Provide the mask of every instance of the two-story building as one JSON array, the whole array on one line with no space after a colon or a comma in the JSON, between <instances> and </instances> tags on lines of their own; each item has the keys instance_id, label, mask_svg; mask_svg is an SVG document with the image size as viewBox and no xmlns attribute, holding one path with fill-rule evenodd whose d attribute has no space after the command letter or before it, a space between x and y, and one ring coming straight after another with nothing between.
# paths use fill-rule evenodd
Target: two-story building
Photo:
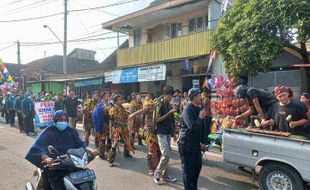
<instances>
[{"instance_id":1,"label":"two-story building","mask_svg":"<svg viewBox=\"0 0 310 190\"><path fill-rule=\"evenodd\" d=\"M117 53L117 64L118 70L105 73L105 82L111 82L115 84L120 84L135 86L140 92L153 92L158 95L164 85L171 85L176 89L187 90L194 85L201 85L205 77L210 58L212 31L216 27L221 14L221 1L215 0L155 0L147 8L118 18L102 24L103 29L111 30L116 32L128 34L129 38L129 48L119 50ZM224 73L223 65L221 60L218 57L212 64L212 73L216 75Z\"/></svg>"}]
</instances>

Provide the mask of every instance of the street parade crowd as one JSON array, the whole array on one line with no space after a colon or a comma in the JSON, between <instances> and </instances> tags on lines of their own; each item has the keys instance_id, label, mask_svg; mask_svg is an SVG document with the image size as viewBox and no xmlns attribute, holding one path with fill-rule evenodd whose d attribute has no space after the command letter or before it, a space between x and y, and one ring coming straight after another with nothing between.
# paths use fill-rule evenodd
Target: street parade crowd
<instances>
[{"instance_id":1,"label":"street parade crowd","mask_svg":"<svg viewBox=\"0 0 310 190\"><path fill-rule=\"evenodd\" d=\"M13 94L9 93L2 99L2 115L10 126L15 127L15 114L17 114L19 130L27 134L36 133L34 122L35 113L34 108L34 102L55 101L55 113L52 125L43 130L37 138L25 158L38 167L42 169L42 161L48 164L52 164L51 156L47 151L46 145L52 144L64 153L71 147L88 147L90 136L94 136L96 150L86 148L91 154L98 155L102 159L108 161L111 167L115 166L119 144L123 142L123 156L132 157L136 146L147 146L147 173L153 176L156 184L163 184L169 182L175 182L176 178L169 175L169 160L172 138L177 144L180 155L184 186L185 190L197 190L197 184L202 164L202 152L206 151L206 146L211 143L209 137L213 123L213 113L217 110L212 110L211 93L195 88L182 92L169 86L164 86L161 96L156 97L151 93L145 94L133 93L127 98L121 93L112 93L108 90L92 92L89 96L82 99L76 97L74 88L70 90L67 97L62 94L55 95L51 93L43 92L37 95L26 93ZM250 124L252 115L257 115L256 126L262 129L288 132L305 139L309 139L310 99L309 93L302 93L301 98L294 97L291 89L284 86L276 87L272 93L262 89L250 88L244 85L240 85L234 88L234 96L244 101L248 108L244 112L240 112L234 117L235 122L242 120ZM62 172L59 173L44 171L45 180L49 182L45 189L64 189L62 178L67 174ZM82 123L84 132L82 141L75 129L79 119Z\"/></svg>"}]
</instances>

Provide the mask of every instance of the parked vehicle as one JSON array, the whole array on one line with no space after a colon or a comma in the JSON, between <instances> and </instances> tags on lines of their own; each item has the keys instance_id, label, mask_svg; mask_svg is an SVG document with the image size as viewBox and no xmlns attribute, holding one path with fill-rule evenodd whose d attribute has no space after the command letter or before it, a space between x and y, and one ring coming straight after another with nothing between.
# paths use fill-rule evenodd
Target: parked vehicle
<instances>
[{"instance_id":1,"label":"parked vehicle","mask_svg":"<svg viewBox=\"0 0 310 190\"><path fill-rule=\"evenodd\" d=\"M250 132L234 129L226 129L224 132L223 139L224 147L223 149L224 161L235 164L245 168L250 168L254 181L256 173L259 173L259 185L261 190L304 190L306 183L310 183L310 141L272 135Z\"/></svg>"},{"instance_id":2,"label":"parked vehicle","mask_svg":"<svg viewBox=\"0 0 310 190\"><path fill-rule=\"evenodd\" d=\"M84 148L73 149L69 149L65 155L59 155L56 149L51 146L48 147L50 153L54 154L58 157L54 161L53 166L47 169L52 170L66 170L70 172L67 176L64 177L64 184L67 190L97 190L96 177L94 170L89 169L85 167L95 158L87 152L85 152ZM38 171L35 172L38 177L36 186L35 188L33 184L29 183L26 184L26 190L43 190L43 180L41 174L42 174L42 170L38 168ZM47 165L43 167L48 167Z\"/></svg>"}]
</instances>

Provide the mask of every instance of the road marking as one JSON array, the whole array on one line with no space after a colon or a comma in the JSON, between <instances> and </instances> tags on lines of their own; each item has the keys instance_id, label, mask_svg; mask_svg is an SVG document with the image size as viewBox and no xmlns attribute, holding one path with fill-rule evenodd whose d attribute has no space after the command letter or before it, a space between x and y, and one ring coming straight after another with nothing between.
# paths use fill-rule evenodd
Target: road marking
<instances>
[{"instance_id":1,"label":"road marking","mask_svg":"<svg viewBox=\"0 0 310 190\"><path fill-rule=\"evenodd\" d=\"M4 129L5 127L0 126L0 129Z\"/></svg>"}]
</instances>

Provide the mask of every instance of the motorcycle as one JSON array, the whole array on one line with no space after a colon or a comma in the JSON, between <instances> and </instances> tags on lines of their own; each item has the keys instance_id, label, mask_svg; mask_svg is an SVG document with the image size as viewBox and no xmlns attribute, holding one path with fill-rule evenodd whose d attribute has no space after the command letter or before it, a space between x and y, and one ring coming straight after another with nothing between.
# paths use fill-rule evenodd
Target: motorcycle
<instances>
[{"instance_id":1,"label":"motorcycle","mask_svg":"<svg viewBox=\"0 0 310 190\"><path fill-rule=\"evenodd\" d=\"M60 155L52 145L48 146L48 151L52 154L56 156L53 163L51 167L44 165L44 168L48 168L48 170L64 170L69 171L68 175L64 177L64 184L67 190L97 190L96 177L94 170L89 169L85 167L95 158L95 157L85 151L84 148L73 149L69 149L65 155ZM38 176L37 181L36 187L31 183L26 183L26 190L43 190L43 184L42 171L39 167L38 170L33 174Z\"/></svg>"}]
</instances>

